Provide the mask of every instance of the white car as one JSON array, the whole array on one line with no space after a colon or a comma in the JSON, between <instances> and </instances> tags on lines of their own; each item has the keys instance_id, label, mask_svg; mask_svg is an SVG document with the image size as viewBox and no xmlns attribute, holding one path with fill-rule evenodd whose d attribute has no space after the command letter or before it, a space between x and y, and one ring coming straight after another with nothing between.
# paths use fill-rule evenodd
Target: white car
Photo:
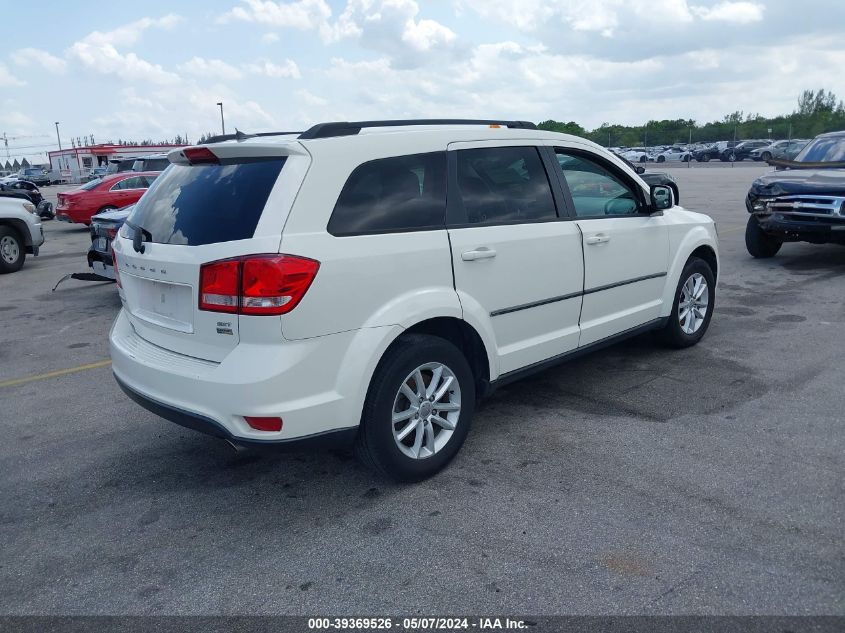
<instances>
[{"instance_id":1,"label":"white car","mask_svg":"<svg viewBox=\"0 0 845 633\"><path fill-rule=\"evenodd\" d=\"M621 153L620 155L631 163L644 163L654 159L643 149L636 148L632 149L629 149Z\"/></svg>"},{"instance_id":2,"label":"white car","mask_svg":"<svg viewBox=\"0 0 845 633\"><path fill-rule=\"evenodd\" d=\"M141 199L112 244L123 307L109 335L114 374L122 389L141 405L170 420L241 445L336 440L354 441L357 454L384 476L412 482L437 473L457 453L469 431L477 399L518 378L630 336L655 329L674 347L692 346L704 336L712 316L718 269L718 241L712 219L675 206L670 188L647 185L622 161L591 141L541 130L525 122L430 121L323 123L299 135L249 137L171 151L169 167Z\"/></svg>"},{"instance_id":3,"label":"white car","mask_svg":"<svg viewBox=\"0 0 845 633\"><path fill-rule=\"evenodd\" d=\"M43 230L40 218L35 205L29 201L21 198L0 196L0 275L18 271L24 264L27 252L37 256L40 247L44 242Z\"/></svg>"},{"instance_id":4,"label":"white car","mask_svg":"<svg viewBox=\"0 0 845 633\"><path fill-rule=\"evenodd\" d=\"M690 162L692 155L689 151L676 147L670 147L663 151L655 154L653 158L657 163L668 162Z\"/></svg>"}]
</instances>

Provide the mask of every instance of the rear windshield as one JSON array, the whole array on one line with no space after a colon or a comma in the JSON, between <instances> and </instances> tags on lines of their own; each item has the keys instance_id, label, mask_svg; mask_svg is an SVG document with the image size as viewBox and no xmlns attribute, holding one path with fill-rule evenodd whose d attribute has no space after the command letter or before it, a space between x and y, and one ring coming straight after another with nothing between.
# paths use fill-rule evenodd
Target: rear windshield
<instances>
[{"instance_id":1,"label":"rear windshield","mask_svg":"<svg viewBox=\"0 0 845 633\"><path fill-rule=\"evenodd\" d=\"M93 189L103 182L100 178L95 178L97 179L92 180L84 185L81 186L80 189L88 191Z\"/></svg>"},{"instance_id":2,"label":"rear windshield","mask_svg":"<svg viewBox=\"0 0 845 633\"><path fill-rule=\"evenodd\" d=\"M252 238L272 188L285 162L284 157L256 162L224 165L197 165L193 166L173 165L161 174L137 204L127 221L152 236L150 241L157 243L194 246Z\"/></svg>"}]
</instances>

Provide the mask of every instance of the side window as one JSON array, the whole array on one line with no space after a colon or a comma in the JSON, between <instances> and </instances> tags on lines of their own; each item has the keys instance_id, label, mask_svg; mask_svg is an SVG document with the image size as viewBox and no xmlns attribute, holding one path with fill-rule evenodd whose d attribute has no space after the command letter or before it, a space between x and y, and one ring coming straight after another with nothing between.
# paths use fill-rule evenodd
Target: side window
<instances>
[{"instance_id":1,"label":"side window","mask_svg":"<svg viewBox=\"0 0 845 633\"><path fill-rule=\"evenodd\" d=\"M112 191L118 191L126 189L127 187L128 181L131 179L125 179L120 181L113 185L110 189Z\"/></svg>"},{"instance_id":2,"label":"side window","mask_svg":"<svg viewBox=\"0 0 845 633\"><path fill-rule=\"evenodd\" d=\"M548 178L537 148L533 147L506 147L457 150L457 186L468 223L485 225L508 223L532 222L557 218L557 213Z\"/></svg>"},{"instance_id":3,"label":"side window","mask_svg":"<svg viewBox=\"0 0 845 633\"><path fill-rule=\"evenodd\" d=\"M557 149L556 154L571 194L577 217L625 216L636 216L640 210L640 205L636 195L629 186L603 166L579 155L569 154Z\"/></svg>"},{"instance_id":4,"label":"side window","mask_svg":"<svg viewBox=\"0 0 845 633\"><path fill-rule=\"evenodd\" d=\"M374 160L358 166L349 177L341 192L328 224L328 232L336 236L441 228L445 227L446 195L446 152L435 152Z\"/></svg>"}]
</instances>

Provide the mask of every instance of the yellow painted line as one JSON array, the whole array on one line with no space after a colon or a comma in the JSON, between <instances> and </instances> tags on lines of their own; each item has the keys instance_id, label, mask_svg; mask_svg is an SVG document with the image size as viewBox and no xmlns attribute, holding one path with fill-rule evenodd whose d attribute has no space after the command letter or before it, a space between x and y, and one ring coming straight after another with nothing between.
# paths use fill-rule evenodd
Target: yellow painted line
<instances>
[{"instance_id":1,"label":"yellow painted line","mask_svg":"<svg viewBox=\"0 0 845 633\"><path fill-rule=\"evenodd\" d=\"M0 388L17 386L28 383L52 378L83 371L105 367L111 364L111 360L104 360L97 362L60 370L45 373L6 381L0 382Z\"/></svg>"}]
</instances>

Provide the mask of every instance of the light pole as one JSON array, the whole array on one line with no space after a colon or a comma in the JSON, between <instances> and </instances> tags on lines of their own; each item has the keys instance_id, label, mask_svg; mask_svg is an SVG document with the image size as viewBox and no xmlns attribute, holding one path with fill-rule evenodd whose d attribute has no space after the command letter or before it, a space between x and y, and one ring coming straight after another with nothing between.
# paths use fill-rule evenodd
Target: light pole
<instances>
[{"instance_id":1,"label":"light pole","mask_svg":"<svg viewBox=\"0 0 845 633\"><path fill-rule=\"evenodd\" d=\"M221 124L222 130L222 134L225 135L225 126L223 110L223 103L221 102L217 102L217 104L220 108Z\"/></svg>"},{"instance_id":2,"label":"light pole","mask_svg":"<svg viewBox=\"0 0 845 633\"><path fill-rule=\"evenodd\" d=\"M55 122L56 131L57 135L58 147L61 152L61 148L62 150L59 132L59 122Z\"/></svg>"}]
</instances>

